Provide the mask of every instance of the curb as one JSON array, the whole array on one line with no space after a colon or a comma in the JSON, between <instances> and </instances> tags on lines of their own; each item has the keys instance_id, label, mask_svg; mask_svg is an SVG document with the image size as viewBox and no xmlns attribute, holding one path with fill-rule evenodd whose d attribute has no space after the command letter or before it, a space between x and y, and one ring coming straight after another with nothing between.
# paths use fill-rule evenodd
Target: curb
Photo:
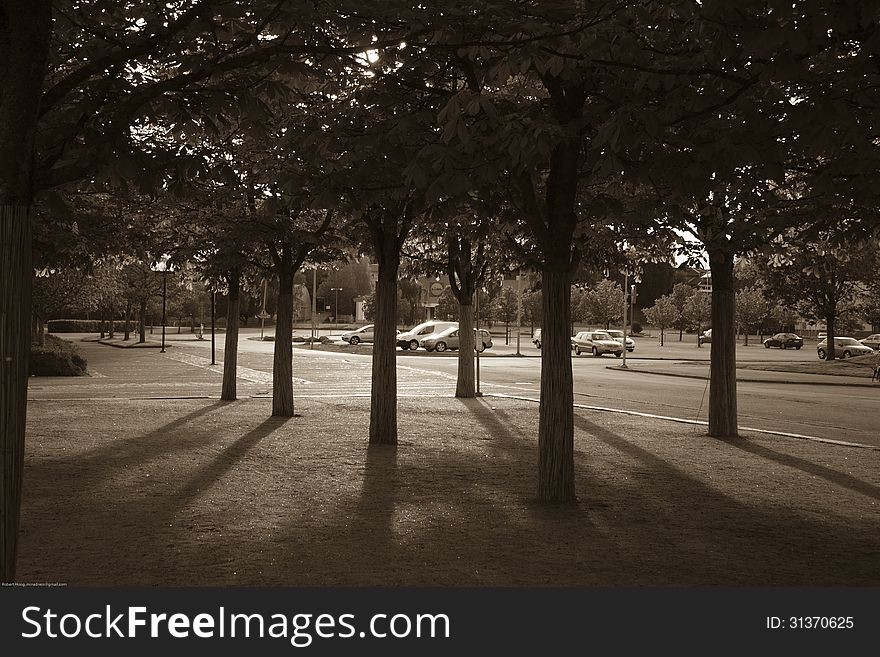
<instances>
[{"instance_id":1,"label":"curb","mask_svg":"<svg viewBox=\"0 0 880 657\"><path fill-rule=\"evenodd\" d=\"M780 383L788 385L817 385L872 388L877 387L874 383L868 382L846 382L829 380L815 381L804 380L802 381L792 381L780 379L764 379L748 377L741 377L738 373L736 378L737 382L768 383ZM646 374L682 378L687 378L707 381L710 377L691 374L678 373L659 371L653 371L629 367L625 370L615 366L606 366L606 369L626 372L631 371ZM834 375L814 375L821 376L831 377Z\"/></svg>"},{"instance_id":2,"label":"curb","mask_svg":"<svg viewBox=\"0 0 880 657\"><path fill-rule=\"evenodd\" d=\"M111 347L127 349L136 348L156 348L158 349L162 347L161 343L149 342L143 343L133 342L126 344L122 344L113 342L109 342L100 339L96 340L85 340L83 341L96 343ZM167 341L165 345L166 350L171 346Z\"/></svg>"}]
</instances>

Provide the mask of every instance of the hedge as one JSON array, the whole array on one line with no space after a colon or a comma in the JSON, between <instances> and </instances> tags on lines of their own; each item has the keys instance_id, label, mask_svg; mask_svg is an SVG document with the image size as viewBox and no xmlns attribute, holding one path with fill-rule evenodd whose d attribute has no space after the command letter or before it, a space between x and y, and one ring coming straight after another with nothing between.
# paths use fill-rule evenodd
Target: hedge
<instances>
[{"instance_id":1,"label":"hedge","mask_svg":"<svg viewBox=\"0 0 880 657\"><path fill-rule=\"evenodd\" d=\"M49 320L47 323L47 330L51 333L96 333L101 331L103 325L105 331L109 329L109 322L101 322L101 320L65 319ZM124 320L114 320L115 331L120 332L124 331L125 324ZM136 332L138 326L136 321L129 321L130 332Z\"/></svg>"},{"instance_id":2,"label":"hedge","mask_svg":"<svg viewBox=\"0 0 880 657\"><path fill-rule=\"evenodd\" d=\"M30 354L30 376L80 376L87 374L87 362L80 354L75 345L63 339L50 335L44 335L44 346L32 344Z\"/></svg>"}]
</instances>

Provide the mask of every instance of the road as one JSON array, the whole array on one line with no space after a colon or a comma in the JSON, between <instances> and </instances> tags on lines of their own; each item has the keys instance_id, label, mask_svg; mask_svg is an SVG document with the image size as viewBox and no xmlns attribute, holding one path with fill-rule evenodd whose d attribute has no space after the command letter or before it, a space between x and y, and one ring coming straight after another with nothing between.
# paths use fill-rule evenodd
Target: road
<instances>
[{"instance_id":1,"label":"road","mask_svg":"<svg viewBox=\"0 0 880 657\"><path fill-rule=\"evenodd\" d=\"M88 343L82 344L94 374L89 380L31 379L31 399L106 396L107 384L113 381L111 396L218 396L220 366L210 366L210 341L169 341L169 350L163 355L155 349L119 349ZM740 427L775 431L880 446L874 410L880 400L880 390L870 387L738 382L738 410ZM667 376L636 371L643 358L657 359L658 348L640 348L628 357L630 370L617 369L621 361L612 357L573 357L575 405L654 414L694 421L707 420L708 386L705 380ZM371 359L368 354L299 349L294 349L295 396L302 397L369 396ZM535 357L485 357L480 359L480 388L483 393L515 395L532 399L539 398L541 362L531 344L523 344L522 353ZM454 395L457 366L456 356L398 352L398 395L403 396ZM272 343L255 340L245 332L239 346L239 395L259 397L271 396ZM757 348L747 352L752 360L790 360L815 358L814 348L806 347L801 353ZM708 357L708 349L661 352L664 357ZM161 368L150 365L161 361ZM218 363L223 351L217 351Z\"/></svg>"}]
</instances>

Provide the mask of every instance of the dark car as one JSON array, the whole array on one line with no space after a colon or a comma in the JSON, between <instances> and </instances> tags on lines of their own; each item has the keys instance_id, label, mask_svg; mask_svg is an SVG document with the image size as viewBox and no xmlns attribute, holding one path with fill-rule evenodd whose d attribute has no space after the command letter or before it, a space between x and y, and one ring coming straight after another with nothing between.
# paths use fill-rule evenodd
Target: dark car
<instances>
[{"instance_id":1,"label":"dark car","mask_svg":"<svg viewBox=\"0 0 880 657\"><path fill-rule=\"evenodd\" d=\"M783 349L794 348L800 350L803 345L803 339L799 336L793 333L777 333L763 341L763 343L766 348L775 347Z\"/></svg>"}]
</instances>

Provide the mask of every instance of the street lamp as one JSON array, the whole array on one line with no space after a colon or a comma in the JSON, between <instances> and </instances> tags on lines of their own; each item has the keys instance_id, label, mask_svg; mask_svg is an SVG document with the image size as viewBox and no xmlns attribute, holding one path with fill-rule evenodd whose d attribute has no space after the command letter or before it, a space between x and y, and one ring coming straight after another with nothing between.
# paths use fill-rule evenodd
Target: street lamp
<instances>
[{"instance_id":1,"label":"street lamp","mask_svg":"<svg viewBox=\"0 0 880 657\"><path fill-rule=\"evenodd\" d=\"M330 290L335 292L335 304L334 315L335 323L338 329L339 319L338 314L338 300L339 292L344 289L340 287L331 287Z\"/></svg>"},{"instance_id":2,"label":"street lamp","mask_svg":"<svg viewBox=\"0 0 880 657\"><path fill-rule=\"evenodd\" d=\"M151 268L155 271L161 271L163 276L162 293L162 340L160 353L165 353L165 343L166 331L165 327L166 321L167 280L167 272L173 268L169 261L171 256L164 254L159 261L154 264Z\"/></svg>"}]
</instances>

